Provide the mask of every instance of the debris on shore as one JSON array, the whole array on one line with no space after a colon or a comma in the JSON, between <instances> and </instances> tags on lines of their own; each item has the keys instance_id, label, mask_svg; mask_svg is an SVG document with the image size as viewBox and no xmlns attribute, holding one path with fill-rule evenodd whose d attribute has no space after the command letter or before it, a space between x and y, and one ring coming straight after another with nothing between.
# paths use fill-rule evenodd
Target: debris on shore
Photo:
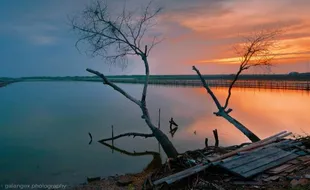
<instances>
[{"instance_id":1,"label":"debris on shore","mask_svg":"<svg viewBox=\"0 0 310 190\"><path fill-rule=\"evenodd\" d=\"M77 189L94 189L94 188L123 190L124 189L183 189L206 189L225 190L241 189L245 190L260 189L293 189L297 187L304 187L304 189L310 189L310 136L294 138L287 138L291 133L285 131L254 143L245 143L240 145L227 147L208 146L203 149L192 151L188 151L182 154L176 159L169 159L159 167L149 164L147 168L141 173L110 177L75 188Z\"/></svg>"}]
</instances>

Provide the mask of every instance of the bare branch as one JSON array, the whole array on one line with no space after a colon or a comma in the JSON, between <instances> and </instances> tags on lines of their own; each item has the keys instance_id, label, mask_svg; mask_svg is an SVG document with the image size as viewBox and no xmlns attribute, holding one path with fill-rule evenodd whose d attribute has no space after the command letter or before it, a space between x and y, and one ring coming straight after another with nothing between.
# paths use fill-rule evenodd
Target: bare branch
<instances>
[{"instance_id":1,"label":"bare branch","mask_svg":"<svg viewBox=\"0 0 310 190\"><path fill-rule=\"evenodd\" d=\"M204 87L210 95L215 103L217 107L220 110L218 111L222 111L223 109L221 105L211 89L210 88L203 77L202 76L199 70L194 66L192 68L198 75Z\"/></svg>"},{"instance_id":2,"label":"bare branch","mask_svg":"<svg viewBox=\"0 0 310 190\"><path fill-rule=\"evenodd\" d=\"M142 40L145 34L154 24L153 20L159 13L162 9L149 10L152 2L151 0L139 17L135 12L126 11L126 5L124 5L123 12L118 17L114 18L108 13L108 5L99 0L87 7L82 13L81 17L76 17L71 20L71 25L80 37L76 43L76 48L81 41L87 41L91 48L89 51L94 56L99 55L113 63L120 59L124 59L129 55L148 56L150 51L157 44L157 41L150 44L148 52L145 52L140 49ZM116 56L107 55L113 52Z\"/></svg>"},{"instance_id":3,"label":"bare branch","mask_svg":"<svg viewBox=\"0 0 310 190\"><path fill-rule=\"evenodd\" d=\"M245 38L245 43L241 46L239 48L235 46L234 48L236 52L238 52L241 57L241 62L238 71L228 89L228 95L226 99L225 104L223 108L226 109L229 103L229 102L231 95L231 91L235 83L238 79L240 75L244 70L248 70L252 67L265 67L270 68L268 67L272 66L271 61L276 56L272 53L272 49L276 46L276 42L275 39L279 34L282 31L278 30L274 30L276 31L261 31L250 36Z\"/></svg>"},{"instance_id":4,"label":"bare branch","mask_svg":"<svg viewBox=\"0 0 310 190\"><path fill-rule=\"evenodd\" d=\"M129 136L133 136L134 139L136 136L147 138L152 137L154 137L154 135L152 134L148 134L138 133L130 132L132 133L127 133L121 134L111 138L102 139L97 142L102 142L111 141L122 137Z\"/></svg>"},{"instance_id":5,"label":"bare branch","mask_svg":"<svg viewBox=\"0 0 310 190\"><path fill-rule=\"evenodd\" d=\"M133 102L139 106L141 106L141 102L139 101L138 100L127 93L122 89L116 85L114 83L110 82L106 76L99 72L88 68L89 69L85 69L89 72L94 74L98 76L102 79L103 79L104 83L105 84L111 86L112 88L120 93Z\"/></svg>"}]
</instances>

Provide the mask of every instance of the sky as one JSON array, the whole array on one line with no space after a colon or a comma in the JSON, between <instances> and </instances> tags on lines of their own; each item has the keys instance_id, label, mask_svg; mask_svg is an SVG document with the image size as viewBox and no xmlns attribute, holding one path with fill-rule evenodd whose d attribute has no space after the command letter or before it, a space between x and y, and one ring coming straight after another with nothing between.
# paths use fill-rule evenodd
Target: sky
<instances>
[{"instance_id":1,"label":"sky","mask_svg":"<svg viewBox=\"0 0 310 190\"><path fill-rule=\"evenodd\" d=\"M272 73L287 73L292 71L303 72L310 72L310 1L305 0L177 0L155 0L154 5L163 7L163 11L158 15L157 24L154 28L165 40L154 48L149 57L149 61L151 74L195 74L191 68L193 64L204 74L222 74L235 73L238 66L238 58L232 47L241 42L243 35L266 29L270 30L279 29L284 31L278 38L279 46L275 53L279 54L273 62ZM78 51L74 45L79 36L72 30L68 17L75 15L82 11L89 2L88 0L55 0L51 1L37 0L0 0L0 77L40 76L72 76L91 75L84 70L90 68L96 69L107 75L116 75L143 74L144 68L140 58L130 58L126 69L109 65L100 57L92 57L84 53L88 46L83 45L82 51ZM115 13L123 8L124 0L107 0L111 12ZM140 8L148 2L143 0L126 0L126 6L130 9ZM255 73L266 72L255 69L248 72Z\"/></svg>"}]
</instances>

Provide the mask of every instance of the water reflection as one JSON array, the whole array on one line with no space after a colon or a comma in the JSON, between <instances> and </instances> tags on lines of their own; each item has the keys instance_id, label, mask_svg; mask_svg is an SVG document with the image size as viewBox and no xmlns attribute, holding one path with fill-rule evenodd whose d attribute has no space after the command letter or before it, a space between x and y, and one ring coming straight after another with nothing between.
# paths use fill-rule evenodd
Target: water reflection
<instances>
[{"instance_id":1,"label":"water reflection","mask_svg":"<svg viewBox=\"0 0 310 190\"><path fill-rule=\"evenodd\" d=\"M264 138L283 130L287 130L296 133L310 132L310 118L308 112L310 108L310 98L308 93L302 93L305 91L293 91L260 89L245 89L235 88L232 97L230 104L230 108L234 110L231 114L233 116L261 138ZM241 143L247 140L237 129L222 118L214 116L212 113L216 110L214 104L204 88L196 88L191 91L184 91L177 94L183 94L182 100L191 97L199 104L200 114L184 129L177 134L179 140L193 138L191 141L195 141L201 145L205 137L212 137L212 129L218 129L220 141L223 145ZM227 95L227 89L223 88L214 89L214 91L220 101L224 101ZM189 117L193 114L187 109L181 113L179 112L180 108L179 106L174 112L178 115ZM197 131L197 138L190 137L194 131ZM192 103L183 102L185 108L186 106Z\"/></svg>"},{"instance_id":2,"label":"water reflection","mask_svg":"<svg viewBox=\"0 0 310 190\"><path fill-rule=\"evenodd\" d=\"M178 129L178 123L177 125L173 119L172 117L169 122L170 124L169 128L170 128L169 134L170 132L172 139L174 135Z\"/></svg>"},{"instance_id":3,"label":"water reflection","mask_svg":"<svg viewBox=\"0 0 310 190\"><path fill-rule=\"evenodd\" d=\"M90 147L88 132L92 134L94 140L111 136L111 125L114 125L115 135L129 132L150 133L149 129L141 118L141 110L114 90L99 83L84 83L76 82L68 83L46 82L44 83L17 83L1 89L0 98L1 102L0 111L1 115L0 124L0 170L0 183L81 183L88 176L105 176L118 174L139 172L152 160L153 156L129 156L116 151L112 154L110 148L104 147L99 143L92 142ZM210 97L203 88L156 86L150 86L147 99L150 116L156 124L158 119L158 109L161 109L161 129L167 134L179 152L205 147L205 138L209 138L209 144L214 144L213 130L217 128L220 146L239 144L248 141L246 137L225 119L212 115L216 108ZM310 133L310 119L309 115L310 105L310 99L309 92L303 91L256 89L241 89L235 88L229 105L234 111L230 114L238 120L261 138L269 136L284 130L291 131L299 134ZM148 151L158 152L158 142L153 138L146 139L136 138L123 138L115 141L113 145L125 150ZM120 84L121 87L135 97L140 98L143 85ZM227 89L219 88L213 88L214 92L222 103L226 99ZM173 135L169 134L171 116L178 125L177 131ZM60 175L52 175L56 173Z\"/></svg>"},{"instance_id":4,"label":"water reflection","mask_svg":"<svg viewBox=\"0 0 310 190\"><path fill-rule=\"evenodd\" d=\"M140 156L151 155L156 156L154 155L159 155L159 152L151 151L137 152L135 151L131 152L124 149L121 149L113 145L113 144L111 145L107 143L103 142L101 142L101 144L111 149L112 150L114 150L122 154L124 154L128 156Z\"/></svg>"},{"instance_id":5,"label":"water reflection","mask_svg":"<svg viewBox=\"0 0 310 190\"><path fill-rule=\"evenodd\" d=\"M140 178L146 178L150 173L159 168L162 166L162 161L161 156L159 152L152 151L136 152L135 151L131 152L117 147L104 142L101 142L103 145L107 147L120 153L125 155L134 157L150 155L152 156L152 159L142 171L133 175L129 174L129 176L127 177ZM140 180L142 179L138 179Z\"/></svg>"}]
</instances>

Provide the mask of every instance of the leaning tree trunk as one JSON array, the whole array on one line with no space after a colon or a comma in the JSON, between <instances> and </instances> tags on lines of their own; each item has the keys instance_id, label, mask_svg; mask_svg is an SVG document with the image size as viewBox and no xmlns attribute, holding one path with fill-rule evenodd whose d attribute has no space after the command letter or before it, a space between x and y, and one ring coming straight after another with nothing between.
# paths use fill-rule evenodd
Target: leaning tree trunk
<instances>
[{"instance_id":1,"label":"leaning tree trunk","mask_svg":"<svg viewBox=\"0 0 310 190\"><path fill-rule=\"evenodd\" d=\"M243 125L238 121L229 115L229 112L233 111L230 108L228 111L224 111L227 106L226 104L223 108L215 95L208 85L205 80L202 76L199 70L194 66L193 65L193 70L196 71L196 72L200 79L203 85L203 86L211 97L216 105L219 111L214 113L216 116L220 116L224 118L232 124L238 129L245 135L253 142L256 142L260 140L256 135ZM229 94L228 98L228 100L230 96ZM233 86L229 87L232 88L232 87Z\"/></svg>"},{"instance_id":2,"label":"leaning tree trunk","mask_svg":"<svg viewBox=\"0 0 310 190\"><path fill-rule=\"evenodd\" d=\"M152 131L155 137L160 144L164 151L168 157L169 158L176 158L178 155L178 153L174 146L167 136L161 130L157 128L152 128Z\"/></svg>"},{"instance_id":3,"label":"leaning tree trunk","mask_svg":"<svg viewBox=\"0 0 310 190\"><path fill-rule=\"evenodd\" d=\"M147 109L145 101L144 100L140 107L142 111L143 115L142 117L145 121L148 126L151 130L154 136L160 144L166 154L168 158L176 158L178 155L178 153L176 149L172 143L166 135L152 123L152 122L149 115L148 109Z\"/></svg>"},{"instance_id":4,"label":"leaning tree trunk","mask_svg":"<svg viewBox=\"0 0 310 190\"><path fill-rule=\"evenodd\" d=\"M260 140L260 138L259 138L251 131L243 125L238 121L232 117L224 111L222 111L218 113L218 115L223 117L224 118L232 124L238 129L245 135L253 142L261 141Z\"/></svg>"},{"instance_id":5,"label":"leaning tree trunk","mask_svg":"<svg viewBox=\"0 0 310 190\"><path fill-rule=\"evenodd\" d=\"M143 115L142 118L143 118L157 140L160 144L164 151L168 157L169 158L175 158L179 155L176 149L172 143L166 135L152 123L151 119L149 115L148 109L146 105L146 98L148 85L149 79L149 66L147 58L147 46L145 46L145 54L140 55L144 63L145 67L145 79L144 84L141 101L140 107L142 111Z\"/></svg>"}]
</instances>

